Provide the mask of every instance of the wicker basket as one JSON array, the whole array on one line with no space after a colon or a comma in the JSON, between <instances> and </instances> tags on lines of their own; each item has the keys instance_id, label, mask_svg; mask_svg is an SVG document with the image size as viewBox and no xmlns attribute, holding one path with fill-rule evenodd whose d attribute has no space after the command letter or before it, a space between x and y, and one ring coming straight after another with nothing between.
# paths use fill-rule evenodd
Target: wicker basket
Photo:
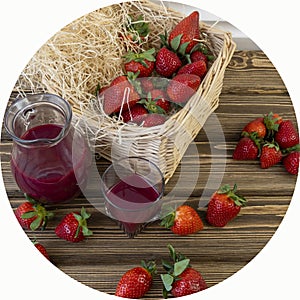
<instances>
[{"instance_id":1,"label":"wicker basket","mask_svg":"<svg viewBox=\"0 0 300 300\"><path fill-rule=\"evenodd\" d=\"M125 124L104 114L101 107L94 106L95 100L92 92L99 81L103 85L107 84L116 76L122 74L121 52L128 50L128 44L126 49L119 51L111 62L112 68L105 73L101 69L93 77L94 82L89 78L80 80L84 82L89 82L89 90L82 89L84 95L79 99L75 92L81 88L76 83L76 78L64 80L64 86L55 87L54 80L61 81L54 77L63 73L62 66L46 66L43 76L37 79L31 78L30 80L31 85L36 85L33 90L40 88L60 95L69 101L72 105L75 117L85 122L90 134L95 141L95 146L102 156L109 160L115 159L126 156L139 156L148 158L158 165L162 171L167 181L171 178L182 158L187 148L194 139L210 115L218 106L220 93L222 89L224 73L235 49L235 44L232 40L231 34L217 29L200 22L200 30L207 40L215 58L198 90L182 109L171 116L163 125L147 128ZM93 12L69 25L49 41L45 46L52 50L55 46L56 41L60 48L59 37L66 39L70 37L70 32L82 24L86 25L89 19L101 18L108 21L102 25L101 30L107 32L113 29L110 18L114 11L126 10L133 14L137 11L144 13L144 18L149 20L153 27L148 45L150 47L159 47L159 34L164 34L164 29L168 31L183 17L180 13L146 0L138 0L119 4ZM30 79L30 73L36 73L32 65L36 64L36 72L41 68L40 60L45 56L38 53L25 70L26 76L21 76L18 86L22 86L24 79ZM73 70L72 74L83 76L85 70ZM78 33L80 43L85 44L84 39L79 37L83 30L79 28ZM99 41L99 47L105 47L105 41ZM118 33L114 32L110 35L117 39ZM97 63L96 59L102 59L95 56L93 63ZM66 52L59 48L59 53ZM52 61L58 60L54 56ZM161 18L155 18L157 14ZM112 43L109 39L106 43ZM125 21L120 18L120 22ZM76 68L75 63L72 67ZM44 76L48 72L48 76Z\"/></svg>"}]
</instances>

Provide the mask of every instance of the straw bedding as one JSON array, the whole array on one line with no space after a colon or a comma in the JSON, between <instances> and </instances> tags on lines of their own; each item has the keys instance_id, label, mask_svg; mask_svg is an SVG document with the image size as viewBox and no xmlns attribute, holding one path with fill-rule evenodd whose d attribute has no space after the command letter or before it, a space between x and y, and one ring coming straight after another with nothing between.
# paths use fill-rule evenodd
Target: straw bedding
<instances>
[{"instance_id":1,"label":"straw bedding","mask_svg":"<svg viewBox=\"0 0 300 300\"><path fill-rule=\"evenodd\" d=\"M200 22L201 39L207 46L215 58L198 90L188 102L178 111L172 113L164 124L158 126L146 128L135 125L124 124L120 117L112 118L104 114L100 99L94 95L98 85L106 87L115 77L124 73L122 56L129 50L136 52L141 49L160 48L160 35L170 31L183 17L180 13L165 7L162 1L158 4L145 0L138 0L112 5L92 12L74 21L63 28L47 41L32 58L21 74L14 89L22 94L29 92L37 92L44 91L57 94L69 101L72 106L74 114L74 120L78 120L81 129L88 133L91 146L104 157L110 160L130 155L146 157L158 165L162 171L167 181L171 178L187 148L194 139L211 113L217 108L223 83L224 73L233 53L235 46L230 34ZM141 15L150 26L150 33L142 43L138 45L127 40L124 25L127 21L128 15L135 17Z\"/></svg>"}]
</instances>

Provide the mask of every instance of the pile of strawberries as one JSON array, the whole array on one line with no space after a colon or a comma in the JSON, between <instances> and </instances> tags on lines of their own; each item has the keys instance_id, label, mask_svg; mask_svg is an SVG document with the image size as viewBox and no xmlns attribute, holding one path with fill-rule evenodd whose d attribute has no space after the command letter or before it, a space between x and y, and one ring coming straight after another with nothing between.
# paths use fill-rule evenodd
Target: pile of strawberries
<instances>
[{"instance_id":1,"label":"pile of strawberries","mask_svg":"<svg viewBox=\"0 0 300 300\"><path fill-rule=\"evenodd\" d=\"M241 138L235 148L233 155L233 159L238 160L254 160L259 159L261 168L265 169L269 168L281 161L287 172L294 175L298 174L299 166L299 153L300 149L299 140L299 135L292 121L288 119L285 120L277 114L271 112L259 118L257 118L248 123L243 129L241 134Z\"/></svg>"},{"instance_id":2,"label":"pile of strawberries","mask_svg":"<svg viewBox=\"0 0 300 300\"><path fill-rule=\"evenodd\" d=\"M207 289L207 285L200 272L191 266L190 259L185 257L182 253L176 252L173 246L169 244L168 247L170 255L170 261L162 260L163 267L166 273L160 274L160 278L163 284L163 294L164 298L168 297L169 293L174 297L180 297L188 295ZM138 299L144 296L150 289L152 285L153 279L157 272L156 264L153 260L148 262L142 261L141 265L133 268L124 273L119 282L116 289L115 295L120 297L134 299Z\"/></svg>"},{"instance_id":3,"label":"pile of strawberries","mask_svg":"<svg viewBox=\"0 0 300 300\"><path fill-rule=\"evenodd\" d=\"M208 69L208 61L213 58L208 54L208 49L200 40L199 15L199 11L193 11L190 15L181 20L171 31L169 34L161 35L161 46L159 50L153 48L141 51L139 47L137 52L129 51L123 56L124 62L123 66L124 74L113 79L109 85L101 88L98 87L97 94L101 100L104 112L110 116L115 116L122 119L124 123L134 123L144 127L150 127L163 124L169 115L178 110L184 105L197 90L206 74ZM139 27L131 30L131 34L125 37L135 41L140 41L142 37L149 33L141 21L138 21ZM132 32L135 32L134 37Z\"/></svg>"}]
</instances>

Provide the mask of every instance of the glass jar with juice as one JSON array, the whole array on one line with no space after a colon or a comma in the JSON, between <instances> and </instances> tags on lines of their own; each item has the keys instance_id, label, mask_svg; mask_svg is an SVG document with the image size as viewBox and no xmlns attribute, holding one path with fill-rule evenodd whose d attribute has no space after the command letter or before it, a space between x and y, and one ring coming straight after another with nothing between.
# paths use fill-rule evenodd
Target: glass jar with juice
<instances>
[{"instance_id":1,"label":"glass jar with juice","mask_svg":"<svg viewBox=\"0 0 300 300\"><path fill-rule=\"evenodd\" d=\"M72 109L67 101L56 95L44 93L42 94L32 94L28 95L24 98L15 100L8 109L5 116L4 123L6 129L13 141L11 156L11 169L16 182L20 189L29 196L42 203L55 204L71 200L80 194L81 190L88 176L88 172L91 161L91 153L85 138L72 126Z\"/></svg>"}]
</instances>

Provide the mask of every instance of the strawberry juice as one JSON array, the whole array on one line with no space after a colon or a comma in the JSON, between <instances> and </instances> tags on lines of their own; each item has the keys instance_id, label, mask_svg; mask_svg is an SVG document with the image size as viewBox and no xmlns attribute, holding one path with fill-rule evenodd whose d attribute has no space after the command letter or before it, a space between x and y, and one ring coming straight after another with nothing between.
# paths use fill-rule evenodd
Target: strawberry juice
<instances>
[{"instance_id":1,"label":"strawberry juice","mask_svg":"<svg viewBox=\"0 0 300 300\"><path fill-rule=\"evenodd\" d=\"M36 145L34 147L23 147L17 144L17 149L12 156L11 163L12 172L18 185L23 192L35 199L45 203L58 203L73 199L80 193L80 188L87 177L88 166L91 164L91 155L85 140L71 127L69 131L62 140L53 145ZM58 136L62 129L62 126L54 124L42 124L27 130L20 138L24 140L47 139L52 139Z\"/></svg>"},{"instance_id":2,"label":"strawberry juice","mask_svg":"<svg viewBox=\"0 0 300 300\"><path fill-rule=\"evenodd\" d=\"M112 217L120 221L125 232L130 235L134 234L145 222L149 221L159 212L159 208L156 202L160 198L160 194L146 179L141 176L136 174L132 174L127 176L118 182L108 190L106 194L107 200L107 209Z\"/></svg>"}]
</instances>

